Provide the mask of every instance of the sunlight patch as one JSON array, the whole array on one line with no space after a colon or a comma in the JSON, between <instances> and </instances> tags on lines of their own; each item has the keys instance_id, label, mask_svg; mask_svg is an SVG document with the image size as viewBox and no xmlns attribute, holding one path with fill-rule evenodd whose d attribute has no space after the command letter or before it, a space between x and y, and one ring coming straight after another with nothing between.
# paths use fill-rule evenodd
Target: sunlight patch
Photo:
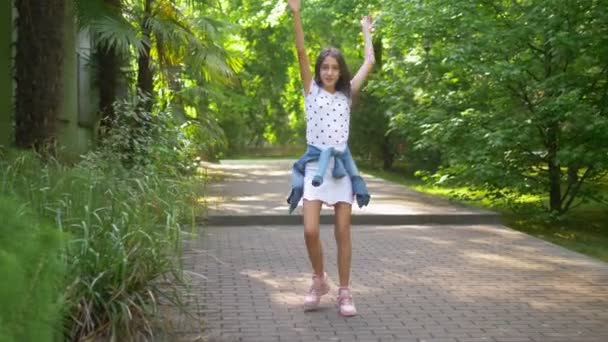
<instances>
[{"instance_id":1,"label":"sunlight patch","mask_svg":"<svg viewBox=\"0 0 608 342\"><path fill-rule=\"evenodd\" d=\"M468 252L470 253L465 253L465 257L471 258L473 262L486 262L490 263L495 266L502 266L510 268L515 268L531 270L535 270L550 271L554 269L554 268L548 265L533 262L529 262L511 257L496 254L492 254L476 252Z\"/></svg>"}]
</instances>

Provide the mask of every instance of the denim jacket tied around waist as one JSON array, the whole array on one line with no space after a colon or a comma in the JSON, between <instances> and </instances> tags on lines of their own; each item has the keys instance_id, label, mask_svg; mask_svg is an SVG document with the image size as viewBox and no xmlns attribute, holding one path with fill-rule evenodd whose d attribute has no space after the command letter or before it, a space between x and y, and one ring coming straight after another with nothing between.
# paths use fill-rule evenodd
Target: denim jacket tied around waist
<instances>
[{"instance_id":1,"label":"denim jacket tied around waist","mask_svg":"<svg viewBox=\"0 0 608 342\"><path fill-rule=\"evenodd\" d=\"M332 176L335 178L341 178L348 175L351 180L353 192L360 208L367 205L371 199L366 184L360 175L348 146L344 151L339 151L331 147L323 150L313 145L308 145L307 150L303 156L293 164L292 173L292 188L286 202L290 205L289 212L293 213L303 195L304 180L306 163L311 162L318 161L318 169L312 180L312 186L320 186L323 182L323 176L329 163L330 158L334 157L334 166L332 170Z\"/></svg>"}]
</instances>

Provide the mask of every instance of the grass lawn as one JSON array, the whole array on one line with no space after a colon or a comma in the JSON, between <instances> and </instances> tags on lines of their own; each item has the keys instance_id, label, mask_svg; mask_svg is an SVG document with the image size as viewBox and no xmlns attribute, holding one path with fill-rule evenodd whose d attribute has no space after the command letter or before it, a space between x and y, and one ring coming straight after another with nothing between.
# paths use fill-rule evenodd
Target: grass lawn
<instances>
[{"instance_id":1,"label":"grass lawn","mask_svg":"<svg viewBox=\"0 0 608 342\"><path fill-rule=\"evenodd\" d=\"M576 251L599 259L608 262L608 212L607 208L593 207L576 209L568 214L562 219L558 221L550 221L537 217L520 215L510 212L503 212L504 221L507 226Z\"/></svg>"},{"instance_id":2,"label":"grass lawn","mask_svg":"<svg viewBox=\"0 0 608 342\"><path fill-rule=\"evenodd\" d=\"M440 187L426 184L413 176L407 176L403 170L387 171L363 165L360 168L365 172L380 178L404 185L421 192L449 199L453 201L480 208L488 209L502 214L505 225L517 230L595 258L608 262L608 206L592 203L573 209L558 220L548 218L546 214L538 213L523 213L515 211L504 203L488 200L482 191L476 191L463 187ZM541 205L545 199L538 197L522 197L520 202L536 208Z\"/></svg>"}]
</instances>

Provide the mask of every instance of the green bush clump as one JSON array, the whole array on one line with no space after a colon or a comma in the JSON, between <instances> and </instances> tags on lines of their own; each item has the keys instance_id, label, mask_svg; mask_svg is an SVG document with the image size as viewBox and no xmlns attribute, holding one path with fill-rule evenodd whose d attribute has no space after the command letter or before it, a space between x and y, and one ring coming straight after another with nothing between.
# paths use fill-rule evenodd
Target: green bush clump
<instances>
[{"instance_id":1,"label":"green bush clump","mask_svg":"<svg viewBox=\"0 0 608 342\"><path fill-rule=\"evenodd\" d=\"M3 278L0 282L0 340L8 342L29 341L53 341L59 332L58 324L61 320L62 295L65 267L60 255L62 242L61 234L49 223L40 219L26 206L19 204L17 198L0 194L0 216L3 222L0 226L0 272Z\"/></svg>"},{"instance_id":2,"label":"green bush clump","mask_svg":"<svg viewBox=\"0 0 608 342\"><path fill-rule=\"evenodd\" d=\"M62 249L66 273L61 294L64 299L61 310L62 318L60 328L66 340L81 340L102 337L123 341L140 340L154 334L158 302L161 298L179 304L180 298L175 286L183 284L181 277L181 237L185 233L184 225L193 222L196 189L198 180L179 163L177 141L168 137L173 131L164 127L148 130L146 139L130 130L127 125L116 128L102 146L83 156L78 163L69 165L47 157L43 158L31 152L8 150L0 158L0 194L8 194L20 199L20 205L29 207L33 213L51 222L56 233L65 232L70 237ZM22 319L29 320L36 317L24 315ZM21 261L15 261L13 268L18 266Z\"/></svg>"}]
</instances>

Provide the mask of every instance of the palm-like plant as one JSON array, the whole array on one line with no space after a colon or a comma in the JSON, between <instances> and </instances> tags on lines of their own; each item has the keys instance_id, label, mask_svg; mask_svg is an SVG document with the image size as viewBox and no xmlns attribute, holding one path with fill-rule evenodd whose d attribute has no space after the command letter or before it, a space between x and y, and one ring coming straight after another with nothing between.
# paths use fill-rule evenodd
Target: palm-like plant
<instances>
[{"instance_id":1,"label":"palm-like plant","mask_svg":"<svg viewBox=\"0 0 608 342\"><path fill-rule=\"evenodd\" d=\"M235 64L221 47L219 29L222 24L201 15L204 1L134 0L77 0L80 27L89 31L96 45L97 63L101 92L107 96L101 100L109 109L116 98L119 70L137 66L137 79L131 83L131 88L152 98L155 88L164 99L169 99L173 108L184 108L191 99L182 94L189 94L188 90L215 83L221 83L229 79ZM96 286L96 280L86 278L96 274L104 274L110 271L94 264L81 278L93 281L87 291L73 293L84 293L74 300L79 304L71 308L70 316L74 323L69 332L70 338L77 340L87 336L127 334L120 340L129 340L128 336L137 336L133 331L148 326L146 316L151 302L159 295L154 285L155 278L134 281L128 284L119 284L121 296L115 296L110 288ZM139 109L148 113L153 102L144 102ZM202 118L184 116L182 119L205 122ZM133 263L146 256L133 256ZM105 111L105 116L121 114ZM209 129L204 131L215 134L216 130ZM167 90L175 96L166 96ZM186 111L174 111L181 114Z\"/></svg>"},{"instance_id":2,"label":"palm-like plant","mask_svg":"<svg viewBox=\"0 0 608 342\"><path fill-rule=\"evenodd\" d=\"M206 0L77 0L81 27L88 29L95 41L97 49L100 87L103 91L100 108L106 117L112 118L113 113L106 110L115 98L117 91L113 88L116 84L117 71L136 56L137 60L137 70L136 91L150 98L155 98L155 81L158 86L165 86L174 93L174 105L182 114L183 99L179 95L185 82L194 87L209 83L224 83L230 80L238 63L238 59L229 56L221 44L221 28L227 28L226 24L203 15L210 6ZM144 104L145 111L150 111L153 101L149 101Z\"/></svg>"}]
</instances>

